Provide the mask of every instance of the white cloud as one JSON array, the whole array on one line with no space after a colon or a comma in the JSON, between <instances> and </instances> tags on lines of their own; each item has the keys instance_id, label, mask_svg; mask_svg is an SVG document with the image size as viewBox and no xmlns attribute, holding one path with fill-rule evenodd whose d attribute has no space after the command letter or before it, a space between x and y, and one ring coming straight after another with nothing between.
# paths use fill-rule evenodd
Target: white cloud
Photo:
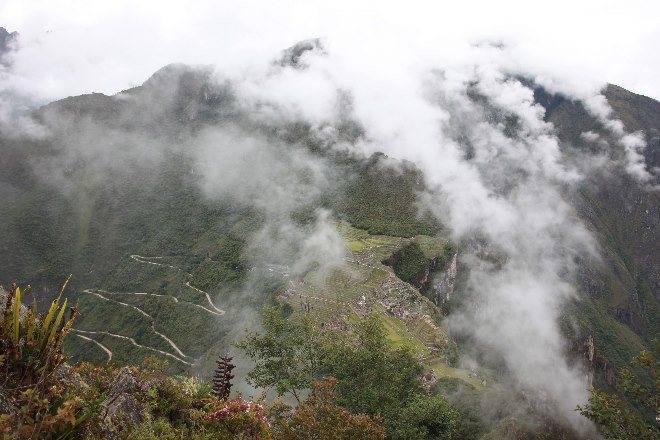
<instances>
[{"instance_id":1,"label":"white cloud","mask_svg":"<svg viewBox=\"0 0 660 440\"><path fill-rule=\"evenodd\" d=\"M321 36L334 43L336 52L351 51L353 57L405 59L413 64L431 59L449 67L469 55L469 45L485 41L501 41L507 45L512 67L525 69L558 88L584 91L607 81L660 98L660 56L653 44L660 39L660 26L655 18L659 15L660 5L652 1L628 1L624 7L613 1L590 2L558 1L542 9L530 7L529 2L511 0L502 2L471 1L457 3L414 1L404 3L321 1L304 2L293 0L274 2L251 0L236 3L203 1L189 3L165 1L128 2L74 1L9 0L0 7L1 26L21 32L23 49L16 59L16 72L10 84L50 100L70 95L93 92L114 93L140 83L154 71L171 62L217 65L221 71L240 69L302 39Z\"/></svg>"}]
</instances>

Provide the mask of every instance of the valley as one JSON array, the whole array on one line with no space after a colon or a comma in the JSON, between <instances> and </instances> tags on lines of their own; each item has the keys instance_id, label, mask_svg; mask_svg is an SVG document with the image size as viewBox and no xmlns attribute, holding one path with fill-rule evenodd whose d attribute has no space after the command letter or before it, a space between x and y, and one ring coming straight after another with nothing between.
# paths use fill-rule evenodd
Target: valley
<instances>
[{"instance_id":1,"label":"valley","mask_svg":"<svg viewBox=\"0 0 660 440\"><path fill-rule=\"evenodd\" d=\"M410 243L418 243L429 260L440 257L447 261L451 260L453 250L446 240L421 235L410 238L377 235L373 236L341 220L335 224L339 234L344 241L346 255L338 265L310 271L302 277L291 277L286 266L266 266L262 269L276 273L287 287L277 298L277 302L290 310L292 320L296 321L301 316L310 316L323 327L346 329L353 322L371 314L378 316L388 332L388 338L394 346L407 345L413 348L422 364L444 376L459 377L477 387L481 386L477 378L454 368L458 353L456 345L440 326L441 314L431 300L421 294L418 289L398 278L393 269L382 262ZM149 314L167 302L178 316L190 311L191 306L199 310L193 319L203 323L219 319L228 312L216 306L208 293L193 286L194 278L164 256L144 256L133 254L129 258L137 265L151 265L184 276L180 283L191 290L181 289L176 295L150 292L121 292L98 289L84 289L82 300L92 308L102 307L109 316L129 316L134 323L135 334L124 330L118 334L107 331L106 327L94 325L99 321L86 319L84 311L72 332L83 341L77 359L92 360L99 355L95 347L100 348L109 360L124 363L140 362L138 357L149 352L183 366L192 367L197 360L186 353L185 342L179 346L169 337L177 337L167 331L176 326L177 319L165 314L155 317ZM124 355L115 353L127 342L134 347ZM445 267L439 267L430 276L441 274ZM159 343L149 345L155 336L159 338ZM183 294L184 292L200 294L204 297Z\"/></svg>"}]
</instances>

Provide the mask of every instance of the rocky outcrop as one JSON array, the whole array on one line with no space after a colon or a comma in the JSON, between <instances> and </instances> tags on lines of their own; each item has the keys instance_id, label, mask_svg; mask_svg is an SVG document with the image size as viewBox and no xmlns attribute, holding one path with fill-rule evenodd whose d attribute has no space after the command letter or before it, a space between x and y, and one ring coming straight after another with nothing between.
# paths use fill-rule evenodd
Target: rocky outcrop
<instances>
[{"instance_id":1,"label":"rocky outcrop","mask_svg":"<svg viewBox=\"0 0 660 440\"><path fill-rule=\"evenodd\" d=\"M640 313L641 307L638 302L636 296L631 295L629 302L619 307L612 308L611 312L615 319L620 322L627 325L636 333L640 335L646 333L647 328Z\"/></svg>"},{"instance_id":2,"label":"rocky outcrop","mask_svg":"<svg viewBox=\"0 0 660 440\"><path fill-rule=\"evenodd\" d=\"M604 383L613 387L616 383L616 376L614 368L607 362L598 356L595 348L593 335L589 334L587 337L581 340L579 349L582 356L582 360L585 376L585 384L588 388L593 387L595 383Z\"/></svg>"},{"instance_id":3,"label":"rocky outcrop","mask_svg":"<svg viewBox=\"0 0 660 440\"><path fill-rule=\"evenodd\" d=\"M5 55L14 49L14 45L18 38L18 33L14 31L10 33L4 28L0 26L0 65L9 66L10 64L9 60L6 59Z\"/></svg>"},{"instance_id":4,"label":"rocky outcrop","mask_svg":"<svg viewBox=\"0 0 660 440\"><path fill-rule=\"evenodd\" d=\"M2 320L5 307L7 300L7 298L8 292L1 287L3 286L0 286L0 320ZM26 315L27 311L27 309L25 305L21 303L19 311L19 315L20 319L24 319Z\"/></svg>"},{"instance_id":5,"label":"rocky outcrop","mask_svg":"<svg viewBox=\"0 0 660 440\"><path fill-rule=\"evenodd\" d=\"M128 367L124 367L112 384L107 398L101 403L102 411L102 420L101 424L103 436L110 439L115 439L122 438L122 433L128 433L131 428L140 424L146 417L149 410L148 406L144 403L138 400L135 396L141 393L148 391L149 387L148 383L138 378Z\"/></svg>"},{"instance_id":6,"label":"rocky outcrop","mask_svg":"<svg viewBox=\"0 0 660 440\"><path fill-rule=\"evenodd\" d=\"M315 53L325 54L326 52L320 39L316 38L302 41L289 48L282 52L281 56L275 61L275 64L284 67L292 67L296 69L303 69L308 67L302 58L306 54L311 53Z\"/></svg>"},{"instance_id":7,"label":"rocky outcrop","mask_svg":"<svg viewBox=\"0 0 660 440\"><path fill-rule=\"evenodd\" d=\"M578 259L577 272L577 278L584 291L592 298L596 299L603 298L606 293L605 275L603 270L598 269L599 262L591 259Z\"/></svg>"},{"instance_id":8,"label":"rocky outcrop","mask_svg":"<svg viewBox=\"0 0 660 440\"><path fill-rule=\"evenodd\" d=\"M433 299L436 305L446 314L447 305L454 291L457 273L457 252L453 257L444 274L440 277L438 279L433 291Z\"/></svg>"}]
</instances>

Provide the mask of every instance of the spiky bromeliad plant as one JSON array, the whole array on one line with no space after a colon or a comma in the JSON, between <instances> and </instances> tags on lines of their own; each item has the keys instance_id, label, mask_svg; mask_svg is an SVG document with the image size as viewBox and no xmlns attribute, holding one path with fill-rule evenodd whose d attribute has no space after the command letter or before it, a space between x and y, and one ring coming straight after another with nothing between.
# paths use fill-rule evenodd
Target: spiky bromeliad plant
<instances>
[{"instance_id":1,"label":"spiky bromeliad plant","mask_svg":"<svg viewBox=\"0 0 660 440\"><path fill-rule=\"evenodd\" d=\"M14 282L7 296L3 318L0 323L0 365L2 369L0 374L5 378L7 385L29 387L45 380L65 361L60 347L66 335L70 330L77 312L77 307L72 307L70 316L67 321L63 320L67 302L66 298L60 308L59 304L63 292L70 278L70 275L57 298L52 301L48 314L37 315L35 302L32 307L28 307L24 319L20 317L21 298L30 286L23 291Z\"/></svg>"},{"instance_id":2,"label":"spiky bromeliad plant","mask_svg":"<svg viewBox=\"0 0 660 440\"><path fill-rule=\"evenodd\" d=\"M7 296L0 325L0 407L0 439L69 439L92 416L99 411L98 401L88 402L78 396L73 383L61 380L54 374L65 361L61 348L63 340L71 328L78 306L72 308L69 320L64 319L67 300L60 306L59 302L68 279L59 295L52 303L47 314L36 315L36 303L21 316L21 299L27 288L22 292L14 282Z\"/></svg>"}]
</instances>

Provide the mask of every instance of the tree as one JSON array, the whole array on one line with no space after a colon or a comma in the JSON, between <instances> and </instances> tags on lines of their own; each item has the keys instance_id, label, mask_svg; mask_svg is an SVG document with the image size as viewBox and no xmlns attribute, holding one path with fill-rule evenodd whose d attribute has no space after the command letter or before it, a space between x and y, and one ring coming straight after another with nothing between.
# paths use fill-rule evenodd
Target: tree
<instances>
[{"instance_id":1,"label":"tree","mask_svg":"<svg viewBox=\"0 0 660 440\"><path fill-rule=\"evenodd\" d=\"M320 329L312 324L310 318L304 316L299 323L292 323L282 316L281 308L265 308L262 315L263 334L246 331L246 339L235 345L244 350L249 357L255 361L256 365L253 370L248 373L247 380L252 385L264 388L274 388L279 396L289 392L294 396L298 403L302 403L301 396L301 391L310 388L312 382L317 376L322 333Z\"/></svg>"},{"instance_id":2,"label":"tree","mask_svg":"<svg viewBox=\"0 0 660 440\"><path fill-rule=\"evenodd\" d=\"M323 374L338 378L336 389L339 404L356 413L376 414L380 413L387 418L394 417L398 411L397 407L401 407L415 395L423 393L423 389L417 377L422 370L412 350L406 347L396 348L391 347L386 338L386 332L379 318L374 315L356 323L352 332L334 334L324 347L321 368Z\"/></svg>"},{"instance_id":3,"label":"tree","mask_svg":"<svg viewBox=\"0 0 660 440\"><path fill-rule=\"evenodd\" d=\"M443 396L437 395L432 396L420 395L415 396L402 411L401 416L397 420L397 424L389 434L390 438L403 440L412 438L420 440L445 440L453 438L456 435L458 427L458 411L454 410Z\"/></svg>"},{"instance_id":4,"label":"tree","mask_svg":"<svg viewBox=\"0 0 660 440\"><path fill-rule=\"evenodd\" d=\"M368 440L383 440L385 435L385 428L381 425L379 416L371 417L364 414L352 414L346 409L336 404L336 398L332 388L337 383L337 379L331 377L312 383L312 393L292 414L279 412L281 413L274 417L274 439L281 440L305 440L309 439L330 440L351 440L355 439Z\"/></svg>"},{"instance_id":5,"label":"tree","mask_svg":"<svg viewBox=\"0 0 660 440\"><path fill-rule=\"evenodd\" d=\"M428 396L422 387L418 377L422 369L413 351L408 347L393 348L388 342L383 324L377 316L372 315L355 324L353 331L345 334L337 334L325 345L321 363L321 371L338 379L335 389L338 403L354 413L364 413L370 415L381 415L387 431L387 439L449 439L456 431L458 413L452 409L442 396Z\"/></svg>"},{"instance_id":6,"label":"tree","mask_svg":"<svg viewBox=\"0 0 660 440\"><path fill-rule=\"evenodd\" d=\"M578 406L577 410L584 416L595 422L602 430L607 439L624 440L652 440L660 438L660 431L657 421L660 414L660 342L656 338L653 351L645 350L633 358L632 365L646 371L652 379L652 385L643 385L639 379L628 369L623 369L620 374L620 382L622 390L632 397L640 406L641 410L656 418L656 423L652 425L644 421L640 414L627 405L615 394L610 394L592 389L588 404L584 407Z\"/></svg>"}]
</instances>

